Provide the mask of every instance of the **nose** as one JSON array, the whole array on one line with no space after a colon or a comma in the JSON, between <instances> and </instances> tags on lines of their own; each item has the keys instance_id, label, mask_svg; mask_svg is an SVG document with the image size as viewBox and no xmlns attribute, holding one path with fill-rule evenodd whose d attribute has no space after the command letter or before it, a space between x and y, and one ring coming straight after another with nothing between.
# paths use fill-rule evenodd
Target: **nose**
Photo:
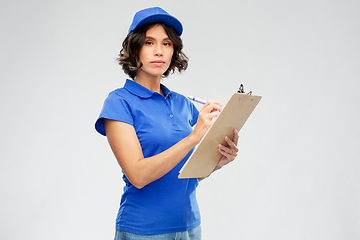
<instances>
[{"instance_id":1,"label":"nose","mask_svg":"<svg viewBox=\"0 0 360 240\"><path fill-rule=\"evenodd\" d=\"M157 44L155 50L154 54L157 56L162 56L163 55L162 44Z\"/></svg>"}]
</instances>

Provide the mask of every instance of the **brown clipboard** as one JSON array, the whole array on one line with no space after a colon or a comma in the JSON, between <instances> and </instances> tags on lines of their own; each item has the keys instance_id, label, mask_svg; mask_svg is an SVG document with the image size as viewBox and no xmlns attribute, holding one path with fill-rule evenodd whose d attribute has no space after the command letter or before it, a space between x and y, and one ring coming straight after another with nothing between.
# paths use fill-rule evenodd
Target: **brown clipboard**
<instances>
[{"instance_id":1,"label":"brown clipboard","mask_svg":"<svg viewBox=\"0 0 360 240\"><path fill-rule=\"evenodd\" d=\"M178 178L201 178L208 177L214 169L222 156L218 150L218 145L220 144L227 145L224 139L226 135L232 138L234 129L240 130L243 126L263 96L259 96L243 93L234 93L220 113L219 115L205 135L189 158L180 171Z\"/></svg>"}]
</instances>

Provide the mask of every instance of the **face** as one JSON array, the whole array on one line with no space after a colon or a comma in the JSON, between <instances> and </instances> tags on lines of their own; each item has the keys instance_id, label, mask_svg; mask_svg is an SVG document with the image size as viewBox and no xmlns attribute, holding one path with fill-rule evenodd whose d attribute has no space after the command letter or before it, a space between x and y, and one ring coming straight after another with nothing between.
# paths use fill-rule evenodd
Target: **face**
<instances>
[{"instance_id":1,"label":"face","mask_svg":"<svg viewBox=\"0 0 360 240\"><path fill-rule=\"evenodd\" d=\"M144 44L140 50L139 57L142 64L142 68L138 71L143 71L147 74L154 76L161 77L164 72L169 68L173 54L174 50L172 42L167 35L162 25L156 25L146 31L146 38Z\"/></svg>"}]
</instances>

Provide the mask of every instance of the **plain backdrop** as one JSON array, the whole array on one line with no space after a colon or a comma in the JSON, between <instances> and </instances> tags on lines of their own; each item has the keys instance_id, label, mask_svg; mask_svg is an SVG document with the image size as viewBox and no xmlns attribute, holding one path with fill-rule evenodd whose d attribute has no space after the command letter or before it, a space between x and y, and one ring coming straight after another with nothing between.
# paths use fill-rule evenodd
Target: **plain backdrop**
<instances>
[{"instance_id":1,"label":"plain backdrop","mask_svg":"<svg viewBox=\"0 0 360 240\"><path fill-rule=\"evenodd\" d=\"M243 82L245 90L264 97L240 132L239 154L235 161L199 184L197 194L202 216L203 239L290 240L353 240L360 239L360 128L359 99L360 77L360 2L356 0L312 0L296 1L274 0L173 1L15 0L1 0L0 5L0 78L1 140L0 163L0 239L15 240L113 239L115 220L123 187L121 171L105 139L94 130L94 125L105 99L110 91L123 86L126 76L115 61L135 11L152 6L160 6L181 20L184 26L184 51L190 59L188 71L163 80L164 84L172 90L206 99L216 99L224 104Z\"/></svg>"}]
</instances>

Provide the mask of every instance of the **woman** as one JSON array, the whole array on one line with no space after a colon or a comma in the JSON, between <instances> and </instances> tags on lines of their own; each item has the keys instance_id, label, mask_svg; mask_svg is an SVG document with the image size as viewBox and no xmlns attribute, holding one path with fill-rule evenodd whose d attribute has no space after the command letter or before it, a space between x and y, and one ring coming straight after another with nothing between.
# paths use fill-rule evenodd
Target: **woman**
<instances>
[{"instance_id":1,"label":"woman","mask_svg":"<svg viewBox=\"0 0 360 240\"><path fill-rule=\"evenodd\" d=\"M127 80L124 87L111 92L105 101L102 111L95 125L98 132L106 136L113 152L124 174L123 178L125 185L116 222L116 233L115 240L126 239L175 239L201 239L200 214L196 199L196 189L199 179L177 179L179 171L190 155L193 149L200 141L212 123L212 119L218 116L222 106L216 101L208 101L200 111L185 97L170 90L161 84L162 77L166 77L176 70L180 72L187 68L188 60L182 50L182 23L159 7L143 9L135 14L127 36L123 43L123 48L120 52L118 60L124 71L133 80ZM236 146L238 139L238 135L235 129L233 139L226 138L229 148L219 144L219 150L223 156L214 170L218 169L235 159L238 150Z\"/></svg>"}]
</instances>

